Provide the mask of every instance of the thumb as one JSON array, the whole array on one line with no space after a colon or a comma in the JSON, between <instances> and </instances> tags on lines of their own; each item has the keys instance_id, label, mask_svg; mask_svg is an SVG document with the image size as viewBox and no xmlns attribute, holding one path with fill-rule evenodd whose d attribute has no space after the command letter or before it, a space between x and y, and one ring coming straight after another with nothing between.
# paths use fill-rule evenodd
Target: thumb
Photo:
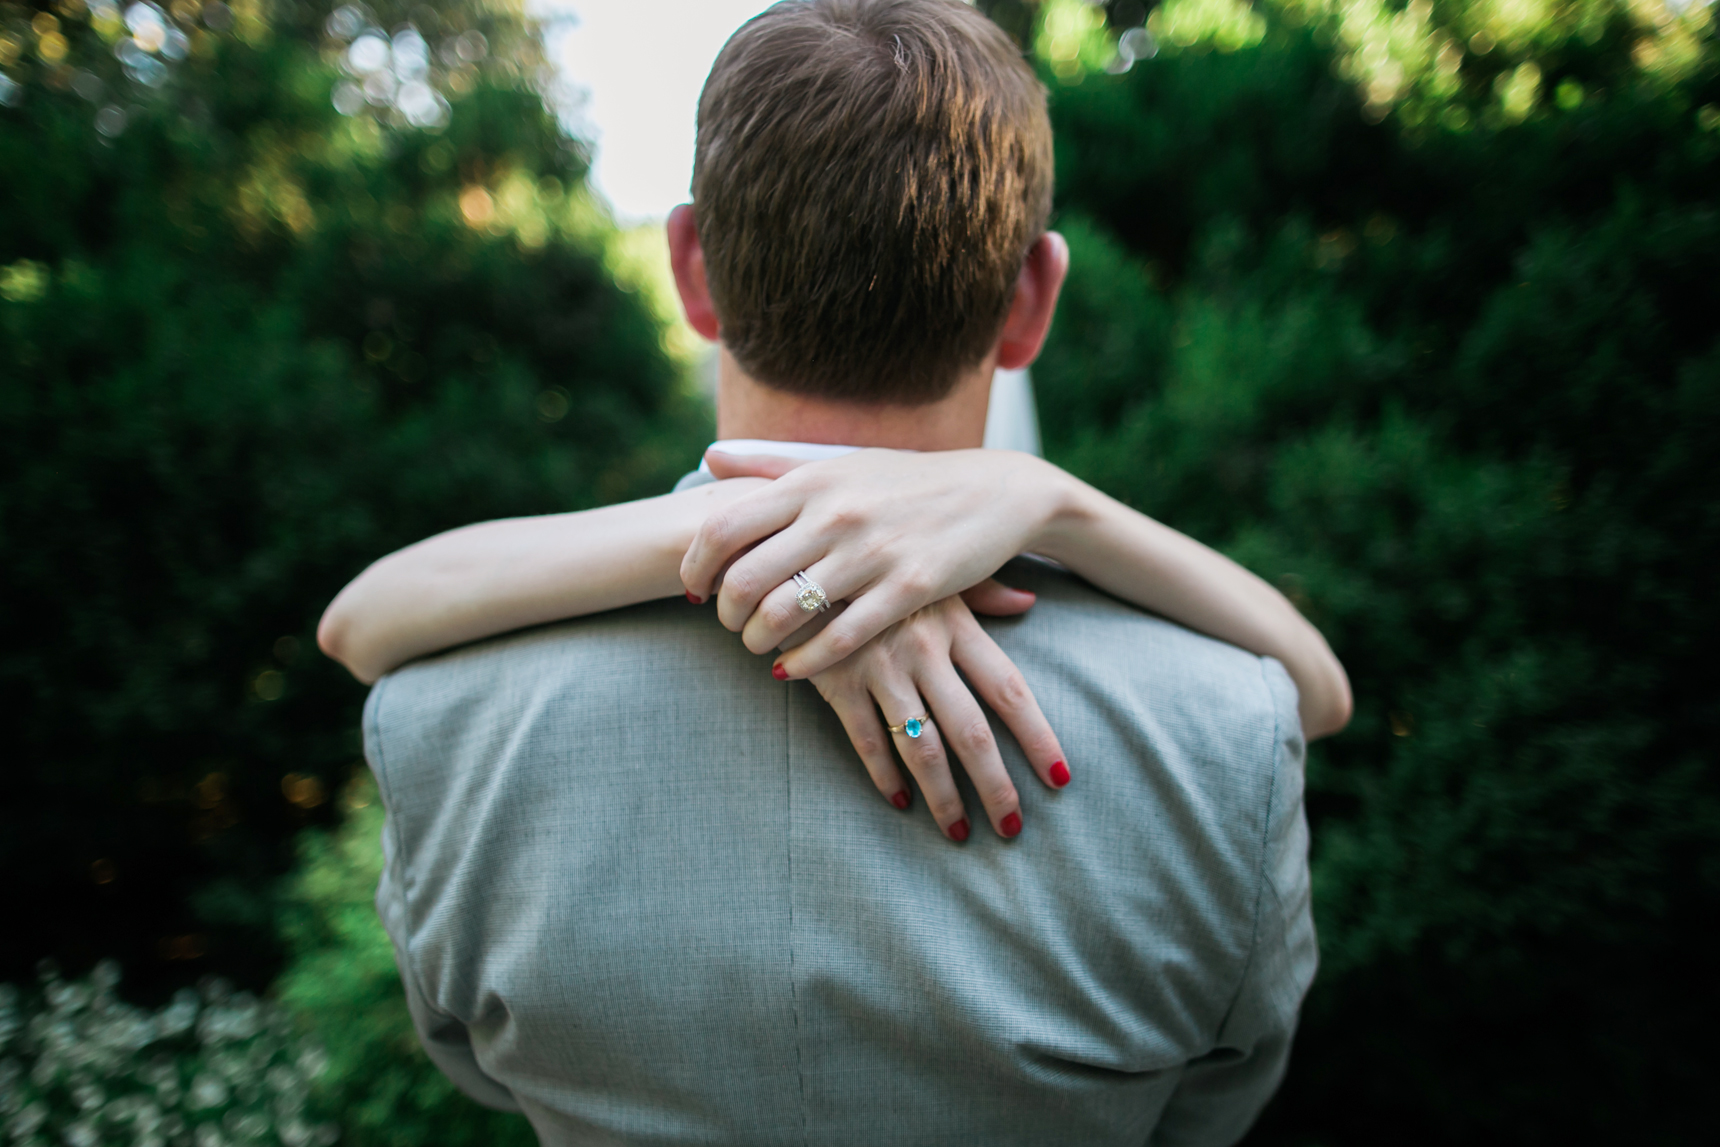
<instances>
[{"instance_id":1,"label":"thumb","mask_svg":"<svg viewBox=\"0 0 1720 1147\"><path fill-rule=\"evenodd\" d=\"M764 454L744 455L730 455L710 448L703 456L713 475L719 479L742 477L756 477L774 479L804 464L804 460Z\"/></svg>"},{"instance_id":2,"label":"thumb","mask_svg":"<svg viewBox=\"0 0 1720 1147\"><path fill-rule=\"evenodd\" d=\"M1036 595L1030 592L1007 587L993 579L987 579L960 593L963 600L973 613L992 616L1015 616L1026 612L1036 603Z\"/></svg>"}]
</instances>

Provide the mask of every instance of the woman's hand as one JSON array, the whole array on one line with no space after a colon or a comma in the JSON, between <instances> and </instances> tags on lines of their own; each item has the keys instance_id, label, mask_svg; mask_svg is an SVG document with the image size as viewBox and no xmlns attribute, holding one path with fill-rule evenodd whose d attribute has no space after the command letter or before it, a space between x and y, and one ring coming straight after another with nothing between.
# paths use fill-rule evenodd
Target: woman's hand
<instances>
[{"instance_id":1,"label":"woman's hand","mask_svg":"<svg viewBox=\"0 0 1720 1147\"><path fill-rule=\"evenodd\" d=\"M946 749L953 749L967 771L995 831L1010 838L1022 831L1019 796L1006 770L986 716L956 670L960 670L1016 737L1031 767L1047 785L1060 789L1070 778L1060 745L1018 669L978 624L961 597L950 597L931 605L894 624L839 663L812 676L811 681L836 712L880 793L899 809L906 809L911 800L891 749L892 742L914 776L940 829L951 839L964 842L970 833L968 819L950 770ZM903 728L912 719L927 717L917 738Z\"/></svg>"},{"instance_id":2,"label":"woman's hand","mask_svg":"<svg viewBox=\"0 0 1720 1147\"><path fill-rule=\"evenodd\" d=\"M815 676L857 650L892 623L981 582L1022 551L1065 507L1071 482L1063 472L1030 455L992 449L919 453L871 449L803 466L781 458L733 458L713 452L706 458L717 477L755 476L777 479L715 512L700 526L682 564L682 578L690 597L707 598L721 577L718 616L756 654L779 646L807 622L792 577L802 570L834 601L847 601L846 610L779 662L791 678Z\"/></svg>"},{"instance_id":3,"label":"woman's hand","mask_svg":"<svg viewBox=\"0 0 1720 1147\"><path fill-rule=\"evenodd\" d=\"M775 480L728 503L704 519L682 561L681 575L689 596L702 601L722 577L718 616L755 652L770 650L806 623L792 575L803 569L833 601L849 603L843 614L780 662L789 677L811 676L835 664L893 622L981 582L1018 553L1032 552L1054 559L1095 587L1190 628L1282 662L1299 689L1302 724L1309 740L1337 732L1349 721L1352 703L1347 675L1322 636L1277 589L1222 555L1126 506L1038 458L1013 452L974 450L916 453L872 449L809 464L776 457L729 458L712 452L707 459L718 478L757 477Z\"/></svg>"}]
</instances>

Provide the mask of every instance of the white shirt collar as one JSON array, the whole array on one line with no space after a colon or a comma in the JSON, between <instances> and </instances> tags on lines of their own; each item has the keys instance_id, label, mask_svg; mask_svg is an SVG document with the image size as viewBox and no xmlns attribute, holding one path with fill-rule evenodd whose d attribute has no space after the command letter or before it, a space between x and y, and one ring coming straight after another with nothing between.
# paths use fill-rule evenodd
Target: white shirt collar
<instances>
[{"instance_id":1,"label":"white shirt collar","mask_svg":"<svg viewBox=\"0 0 1720 1147\"><path fill-rule=\"evenodd\" d=\"M731 439L714 441L709 449L733 455L771 455L811 461L825 460L854 452L861 448L855 446L751 439ZM704 473L711 473L708 465L701 456L699 470Z\"/></svg>"}]
</instances>

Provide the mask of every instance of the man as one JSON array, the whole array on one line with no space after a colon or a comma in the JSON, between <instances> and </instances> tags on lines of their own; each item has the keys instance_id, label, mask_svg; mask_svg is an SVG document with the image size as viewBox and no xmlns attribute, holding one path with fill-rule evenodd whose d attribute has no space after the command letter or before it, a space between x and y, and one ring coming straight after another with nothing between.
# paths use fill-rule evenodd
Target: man
<instances>
[{"instance_id":1,"label":"man","mask_svg":"<svg viewBox=\"0 0 1720 1147\"><path fill-rule=\"evenodd\" d=\"M1019 785L1034 830L1012 841L980 833L963 848L875 799L837 720L806 682L778 685L707 611L662 602L514 636L408 667L381 682L366 709L366 747L389 810L379 908L395 944L413 1017L430 1055L469 1095L527 1113L546 1144L1229 1143L1240 1138L1278 1082L1313 961L1296 692L1279 666L1131 609L1056 571L1020 564L1010 579L1039 593L1032 613L989 630L1026 674L1081 776L1062 792ZM671 255L690 322L722 345L718 424L724 439L887 446L931 451L980 444L990 372L1031 361L1045 335L1067 257L1049 233L1050 138L1043 93L1004 35L958 0L790 0L747 24L722 51L701 100L693 205L670 219ZM1014 744L1000 736L1009 770L1027 775Z\"/></svg>"}]
</instances>

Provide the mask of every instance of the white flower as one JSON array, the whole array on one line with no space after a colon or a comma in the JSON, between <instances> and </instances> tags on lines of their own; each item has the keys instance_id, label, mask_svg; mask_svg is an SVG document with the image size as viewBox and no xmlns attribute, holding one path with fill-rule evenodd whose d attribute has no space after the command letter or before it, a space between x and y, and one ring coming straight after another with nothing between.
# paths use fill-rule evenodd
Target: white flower
<instances>
[{"instance_id":1,"label":"white flower","mask_svg":"<svg viewBox=\"0 0 1720 1147\"><path fill-rule=\"evenodd\" d=\"M330 15L325 25L325 30L331 37L349 41L365 28L368 19L361 9L351 4L340 8Z\"/></svg>"},{"instance_id":2,"label":"white flower","mask_svg":"<svg viewBox=\"0 0 1720 1147\"><path fill-rule=\"evenodd\" d=\"M38 1101L26 1107L10 1124L9 1131L13 1139L22 1139L30 1135L46 1121L49 1113L45 1103Z\"/></svg>"},{"instance_id":3,"label":"white flower","mask_svg":"<svg viewBox=\"0 0 1720 1147\"><path fill-rule=\"evenodd\" d=\"M217 979L204 980L200 993L181 992L168 1007L152 1012L126 1004L115 995L118 967L105 963L84 983L66 983L50 970L43 973L43 1000L27 1003L15 989L0 984L0 1010L8 1042L0 1047L0 1140L21 1147L47 1147L49 1140L75 1147L125 1143L138 1147L222 1147L264 1143L323 1147L339 1136L334 1125L307 1125L301 1116L309 1093L309 1073L321 1069L321 1053L295 1039L289 1018L274 1007ZM207 1112L196 1126L187 1125L185 1111Z\"/></svg>"},{"instance_id":4,"label":"white flower","mask_svg":"<svg viewBox=\"0 0 1720 1147\"><path fill-rule=\"evenodd\" d=\"M420 79L429 71L429 49L427 43L416 29L409 26L397 32L392 39L392 54L395 73L403 80Z\"/></svg>"},{"instance_id":5,"label":"white flower","mask_svg":"<svg viewBox=\"0 0 1720 1147\"><path fill-rule=\"evenodd\" d=\"M199 1002L197 994L188 989L182 989L173 996L172 1004L157 1015L156 1020L161 1037L168 1037L177 1035L187 1030L195 1023L199 1010Z\"/></svg>"},{"instance_id":6,"label":"white flower","mask_svg":"<svg viewBox=\"0 0 1720 1147\"><path fill-rule=\"evenodd\" d=\"M228 1086L217 1076L208 1072L203 1072L198 1075L193 1082L188 1095L188 1105L193 1109L201 1109L214 1107L226 1102L229 1094Z\"/></svg>"},{"instance_id":7,"label":"white flower","mask_svg":"<svg viewBox=\"0 0 1720 1147\"><path fill-rule=\"evenodd\" d=\"M368 75L389 67L391 51L388 41L375 34L366 34L353 41L346 54L345 61L350 71L358 75Z\"/></svg>"}]
</instances>

